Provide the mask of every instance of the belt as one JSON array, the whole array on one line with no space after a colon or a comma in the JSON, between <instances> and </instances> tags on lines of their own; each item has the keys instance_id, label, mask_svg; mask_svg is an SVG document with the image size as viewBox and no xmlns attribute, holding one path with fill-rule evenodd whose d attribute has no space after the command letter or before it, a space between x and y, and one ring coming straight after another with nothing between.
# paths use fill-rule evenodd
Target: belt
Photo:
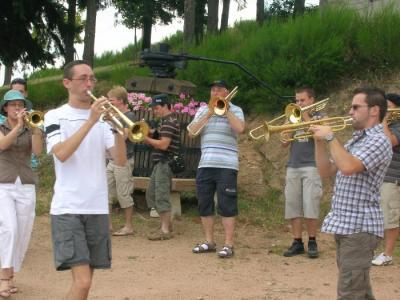
<instances>
[{"instance_id":1,"label":"belt","mask_svg":"<svg viewBox=\"0 0 400 300\"><path fill-rule=\"evenodd\" d=\"M396 185L400 186L400 180L391 178L386 178L385 177L384 182L396 184Z\"/></svg>"}]
</instances>

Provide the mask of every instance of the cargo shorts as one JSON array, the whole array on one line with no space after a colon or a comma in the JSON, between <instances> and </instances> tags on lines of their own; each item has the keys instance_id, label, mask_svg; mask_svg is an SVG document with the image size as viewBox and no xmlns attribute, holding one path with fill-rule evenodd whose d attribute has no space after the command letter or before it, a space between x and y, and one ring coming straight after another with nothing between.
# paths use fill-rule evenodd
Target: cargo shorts
<instances>
[{"instance_id":1,"label":"cargo shorts","mask_svg":"<svg viewBox=\"0 0 400 300\"><path fill-rule=\"evenodd\" d=\"M398 228L400 225L400 186L394 183L384 182L381 187L381 207L383 212L384 218L384 229L389 229Z\"/></svg>"},{"instance_id":2,"label":"cargo shorts","mask_svg":"<svg viewBox=\"0 0 400 300\"><path fill-rule=\"evenodd\" d=\"M108 214L94 215L64 214L62 215L51 215L51 222L52 238L55 266L58 271L66 270L78 265L88 265L94 269L107 269L111 267L111 242L109 228L109 221Z\"/></svg>"}]
</instances>

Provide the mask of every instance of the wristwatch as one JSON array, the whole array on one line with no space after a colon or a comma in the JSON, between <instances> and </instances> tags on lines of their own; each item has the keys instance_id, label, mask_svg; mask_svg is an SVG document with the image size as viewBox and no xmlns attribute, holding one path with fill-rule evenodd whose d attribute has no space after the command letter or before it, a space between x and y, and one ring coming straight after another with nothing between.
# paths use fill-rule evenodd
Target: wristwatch
<instances>
[{"instance_id":1,"label":"wristwatch","mask_svg":"<svg viewBox=\"0 0 400 300\"><path fill-rule=\"evenodd\" d=\"M330 142L335 138L333 133L331 133L329 134L324 137L325 141L329 143Z\"/></svg>"}]
</instances>

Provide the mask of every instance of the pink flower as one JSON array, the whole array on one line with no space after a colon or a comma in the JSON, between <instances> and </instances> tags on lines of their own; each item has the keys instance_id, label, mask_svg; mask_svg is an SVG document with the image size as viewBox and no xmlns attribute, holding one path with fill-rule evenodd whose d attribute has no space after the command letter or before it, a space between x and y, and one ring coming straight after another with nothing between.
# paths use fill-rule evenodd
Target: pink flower
<instances>
[{"instance_id":1,"label":"pink flower","mask_svg":"<svg viewBox=\"0 0 400 300\"><path fill-rule=\"evenodd\" d=\"M188 113L189 111L189 109L186 105L182 110L181 112L184 113Z\"/></svg>"},{"instance_id":2,"label":"pink flower","mask_svg":"<svg viewBox=\"0 0 400 300\"><path fill-rule=\"evenodd\" d=\"M205 102L200 102L200 107L207 106L207 103Z\"/></svg>"},{"instance_id":3,"label":"pink flower","mask_svg":"<svg viewBox=\"0 0 400 300\"><path fill-rule=\"evenodd\" d=\"M187 97L186 96L184 93L180 93L179 96L180 99L183 100Z\"/></svg>"}]
</instances>

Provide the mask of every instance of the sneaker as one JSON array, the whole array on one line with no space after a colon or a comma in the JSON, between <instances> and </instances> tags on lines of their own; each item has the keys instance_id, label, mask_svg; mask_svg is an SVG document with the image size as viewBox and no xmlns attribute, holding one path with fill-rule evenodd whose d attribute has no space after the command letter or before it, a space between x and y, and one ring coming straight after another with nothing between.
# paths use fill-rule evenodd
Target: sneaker
<instances>
[{"instance_id":1,"label":"sneaker","mask_svg":"<svg viewBox=\"0 0 400 300\"><path fill-rule=\"evenodd\" d=\"M148 239L153 241L164 240L168 240L172 238L172 234L170 232L166 233L160 230L158 231L157 231L148 235Z\"/></svg>"},{"instance_id":2,"label":"sneaker","mask_svg":"<svg viewBox=\"0 0 400 300\"><path fill-rule=\"evenodd\" d=\"M225 245L218 253L218 257L223 258L230 258L234 255L234 251L233 246Z\"/></svg>"},{"instance_id":3,"label":"sneaker","mask_svg":"<svg viewBox=\"0 0 400 300\"><path fill-rule=\"evenodd\" d=\"M303 242L299 242L295 240L294 240L292 244L289 249L284 252L283 255L283 256L287 257L291 257L296 255L303 254L304 252L304 246Z\"/></svg>"},{"instance_id":4,"label":"sneaker","mask_svg":"<svg viewBox=\"0 0 400 300\"><path fill-rule=\"evenodd\" d=\"M317 243L315 240L309 240L308 245L308 254L309 258L317 258L319 255Z\"/></svg>"},{"instance_id":5,"label":"sneaker","mask_svg":"<svg viewBox=\"0 0 400 300\"><path fill-rule=\"evenodd\" d=\"M372 260L372 265L377 266L384 266L391 265L393 262L393 258L390 256L388 256L383 253L382 253L378 255Z\"/></svg>"},{"instance_id":6,"label":"sneaker","mask_svg":"<svg viewBox=\"0 0 400 300\"><path fill-rule=\"evenodd\" d=\"M158 218L159 216L159 215L156 210L155 208L151 208L150 213L150 217L154 218Z\"/></svg>"}]
</instances>

